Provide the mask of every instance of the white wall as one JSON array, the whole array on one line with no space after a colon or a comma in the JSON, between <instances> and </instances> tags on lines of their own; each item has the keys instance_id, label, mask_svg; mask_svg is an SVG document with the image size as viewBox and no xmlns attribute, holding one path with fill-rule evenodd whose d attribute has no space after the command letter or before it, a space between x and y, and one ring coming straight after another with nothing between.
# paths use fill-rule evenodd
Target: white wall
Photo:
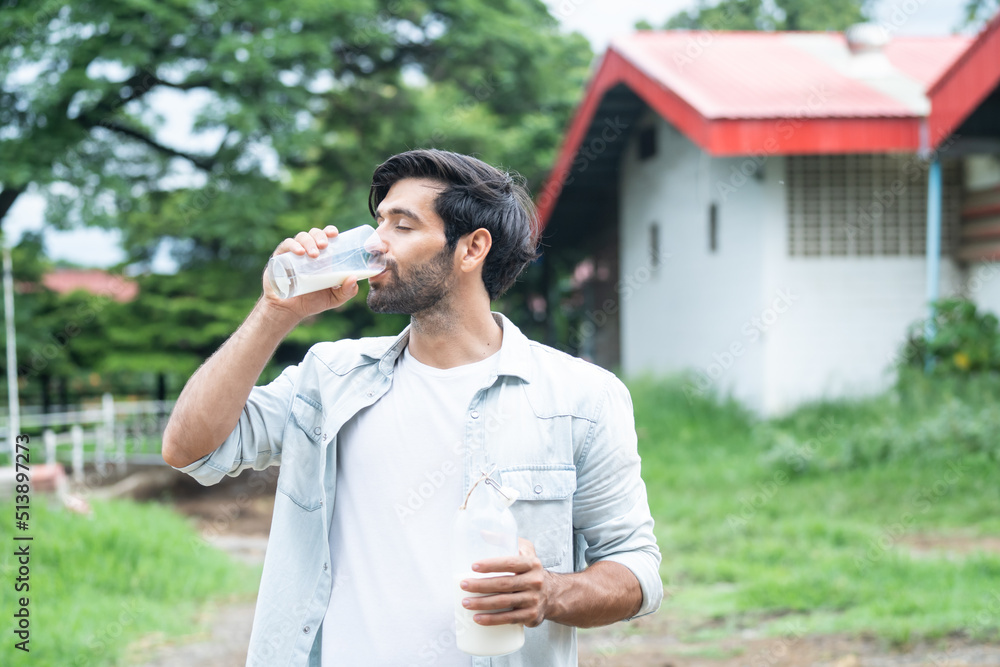
<instances>
[{"instance_id":1,"label":"white wall","mask_svg":"<svg viewBox=\"0 0 1000 667\"><path fill-rule=\"evenodd\" d=\"M768 344L769 373L764 405L766 413L783 412L806 400L833 396L866 394L884 389L894 379L890 369L904 345L906 328L926 315L926 275L924 259L919 257L813 258L786 257L776 268L775 280L793 292L796 298L794 312L776 328ZM954 291L962 279L953 261L946 260L942 262L941 292Z\"/></svg>"},{"instance_id":2,"label":"white wall","mask_svg":"<svg viewBox=\"0 0 1000 667\"><path fill-rule=\"evenodd\" d=\"M967 296L976 302L978 309L989 311L1000 318L1000 261L990 263L974 263L971 268L967 285Z\"/></svg>"},{"instance_id":3,"label":"white wall","mask_svg":"<svg viewBox=\"0 0 1000 667\"><path fill-rule=\"evenodd\" d=\"M773 156L760 165L751 158L711 158L661 119L646 117L658 127L658 152L654 158L639 162L634 133L621 164L620 249L622 367L627 375L664 374L693 369L698 379L690 389L729 392L764 413L780 413L810 399L883 390L892 380L890 369L905 340L906 329L925 315L926 275L923 257L789 257L788 249L783 157ZM967 284L954 262L942 262L941 294L954 293ZM660 225L661 250L670 254L656 270L650 270L649 227L654 221ZM708 208L713 200L718 204L718 252L708 251ZM1000 272L982 282L979 298L1000 300Z\"/></svg>"},{"instance_id":4,"label":"white wall","mask_svg":"<svg viewBox=\"0 0 1000 667\"><path fill-rule=\"evenodd\" d=\"M981 309L990 311L1000 317L1000 262L993 263L974 263L971 267L966 295L973 299ZM967 193L991 189L1000 186L1000 155L971 155L965 158L963 167L964 181L964 188Z\"/></svg>"},{"instance_id":5,"label":"white wall","mask_svg":"<svg viewBox=\"0 0 1000 667\"><path fill-rule=\"evenodd\" d=\"M754 178L736 178L741 185L721 202L718 183L729 183L731 165L740 166L744 161L712 159L662 119L646 117L657 126L657 156L642 162L638 160L635 132L622 159L620 210L621 347L623 369L627 375L663 374L692 369L699 372L700 382L689 387L694 391L730 391L753 405L763 396L764 346L743 331L752 317L759 316L764 305L762 298L764 235L765 188ZM650 269L649 226L659 223L661 253L670 253L654 271ZM718 251L709 252L709 204L718 201Z\"/></svg>"},{"instance_id":6,"label":"white wall","mask_svg":"<svg viewBox=\"0 0 1000 667\"><path fill-rule=\"evenodd\" d=\"M767 276L764 287L766 294L786 290L794 297L793 305L768 332L765 390L761 403L765 414L782 413L805 401L836 396L871 394L886 389L895 377L892 368L902 352L908 328L927 315L926 261L923 256L809 257L789 256L785 193L782 185L784 165L780 158L775 160L774 177L766 180L773 188L771 200L781 211L769 217L766 246ZM953 260L942 259L940 295L956 294L964 285L962 272Z\"/></svg>"}]
</instances>

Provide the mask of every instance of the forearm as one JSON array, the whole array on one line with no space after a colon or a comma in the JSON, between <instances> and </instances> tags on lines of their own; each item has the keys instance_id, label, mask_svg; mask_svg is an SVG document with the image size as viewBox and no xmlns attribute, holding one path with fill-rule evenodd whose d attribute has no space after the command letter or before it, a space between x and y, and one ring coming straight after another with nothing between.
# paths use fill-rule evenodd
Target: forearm
<instances>
[{"instance_id":1,"label":"forearm","mask_svg":"<svg viewBox=\"0 0 1000 667\"><path fill-rule=\"evenodd\" d=\"M594 627L606 625L634 616L641 608L643 597L639 582L630 569L619 563L610 561L597 561L582 572L567 574L559 574L546 571L547 585L551 586L551 591L548 595L549 607L545 615L546 619L565 625L577 627Z\"/></svg>"},{"instance_id":2,"label":"forearm","mask_svg":"<svg viewBox=\"0 0 1000 667\"><path fill-rule=\"evenodd\" d=\"M178 399L166 427L163 438L163 458L169 465L183 467L214 451L234 429L250 393L258 378L280 342L294 327L298 320L287 312L267 307L265 300L261 298L241 326L199 369L187 382Z\"/></svg>"}]
</instances>

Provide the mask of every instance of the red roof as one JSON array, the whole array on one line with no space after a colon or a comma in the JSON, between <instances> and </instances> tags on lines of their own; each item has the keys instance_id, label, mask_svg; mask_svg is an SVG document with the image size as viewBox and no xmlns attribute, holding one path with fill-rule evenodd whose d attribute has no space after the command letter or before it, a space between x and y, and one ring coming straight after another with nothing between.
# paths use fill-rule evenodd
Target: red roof
<instances>
[{"instance_id":1,"label":"red roof","mask_svg":"<svg viewBox=\"0 0 1000 667\"><path fill-rule=\"evenodd\" d=\"M681 31L642 31L613 42L604 55L569 128L550 177L537 200L541 224L547 224L580 147L608 90L623 85L710 155L806 154L903 151L914 152L921 148L921 128L931 107L926 91L967 48L972 39L964 36L932 37L893 37L879 54L852 55L843 33L784 33Z\"/></svg>"},{"instance_id":2,"label":"red roof","mask_svg":"<svg viewBox=\"0 0 1000 667\"><path fill-rule=\"evenodd\" d=\"M127 302L133 300L138 295L139 289L137 284L118 275L114 275L97 269L78 270L74 269L61 269L43 276L42 281L43 285L49 289L58 293L63 294L78 290L83 290L96 295L109 297L118 302Z\"/></svg>"},{"instance_id":3,"label":"red roof","mask_svg":"<svg viewBox=\"0 0 1000 667\"><path fill-rule=\"evenodd\" d=\"M1000 13L987 24L972 44L930 88L928 94L931 100L932 110L929 119L929 130L935 148L954 132L958 127L983 101L988 95L1000 85Z\"/></svg>"},{"instance_id":4,"label":"red roof","mask_svg":"<svg viewBox=\"0 0 1000 667\"><path fill-rule=\"evenodd\" d=\"M706 118L748 118L912 116L917 109L907 100L894 98L875 80L851 75L848 69L852 58L842 33L780 33L740 32L724 33L671 31L667 32L640 32L612 44L611 48L650 78L680 96ZM898 37L885 47L884 55L897 71L882 79L897 76L912 78L926 89L968 45L968 37L920 38ZM810 105L810 98L822 100Z\"/></svg>"}]
</instances>

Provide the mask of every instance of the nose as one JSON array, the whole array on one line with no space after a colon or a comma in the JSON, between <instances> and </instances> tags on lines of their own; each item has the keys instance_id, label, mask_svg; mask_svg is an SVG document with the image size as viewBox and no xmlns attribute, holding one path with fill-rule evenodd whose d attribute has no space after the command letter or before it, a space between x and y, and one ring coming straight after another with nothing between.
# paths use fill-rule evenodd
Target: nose
<instances>
[{"instance_id":1,"label":"nose","mask_svg":"<svg viewBox=\"0 0 1000 667\"><path fill-rule=\"evenodd\" d=\"M368 238L365 243L365 250L374 254L384 254L387 252L388 246L378 233L377 230L373 230L372 234Z\"/></svg>"}]
</instances>

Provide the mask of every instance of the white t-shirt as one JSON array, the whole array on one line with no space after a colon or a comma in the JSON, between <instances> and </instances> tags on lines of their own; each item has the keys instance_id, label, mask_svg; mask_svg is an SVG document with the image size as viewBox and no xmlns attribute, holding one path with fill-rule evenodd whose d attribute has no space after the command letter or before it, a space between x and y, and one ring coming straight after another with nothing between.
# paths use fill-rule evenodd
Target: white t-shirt
<instances>
[{"instance_id":1,"label":"white t-shirt","mask_svg":"<svg viewBox=\"0 0 1000 667\"><path fill-rule=\"evenodd\" d=\"M450 547L455 514L462 501L463 432L473 394L486 385L496 365L496 355L475 363L449 369L436 369L416 361L406 348L397 360L391 387L381 399L346 423L339 434L336 496L330 535L333 587L322 636L324 667L425 665L447 667L469 667L472 658L455 648L454 605L458 590L453 579Z\"/></svg>"}]
</instances>

